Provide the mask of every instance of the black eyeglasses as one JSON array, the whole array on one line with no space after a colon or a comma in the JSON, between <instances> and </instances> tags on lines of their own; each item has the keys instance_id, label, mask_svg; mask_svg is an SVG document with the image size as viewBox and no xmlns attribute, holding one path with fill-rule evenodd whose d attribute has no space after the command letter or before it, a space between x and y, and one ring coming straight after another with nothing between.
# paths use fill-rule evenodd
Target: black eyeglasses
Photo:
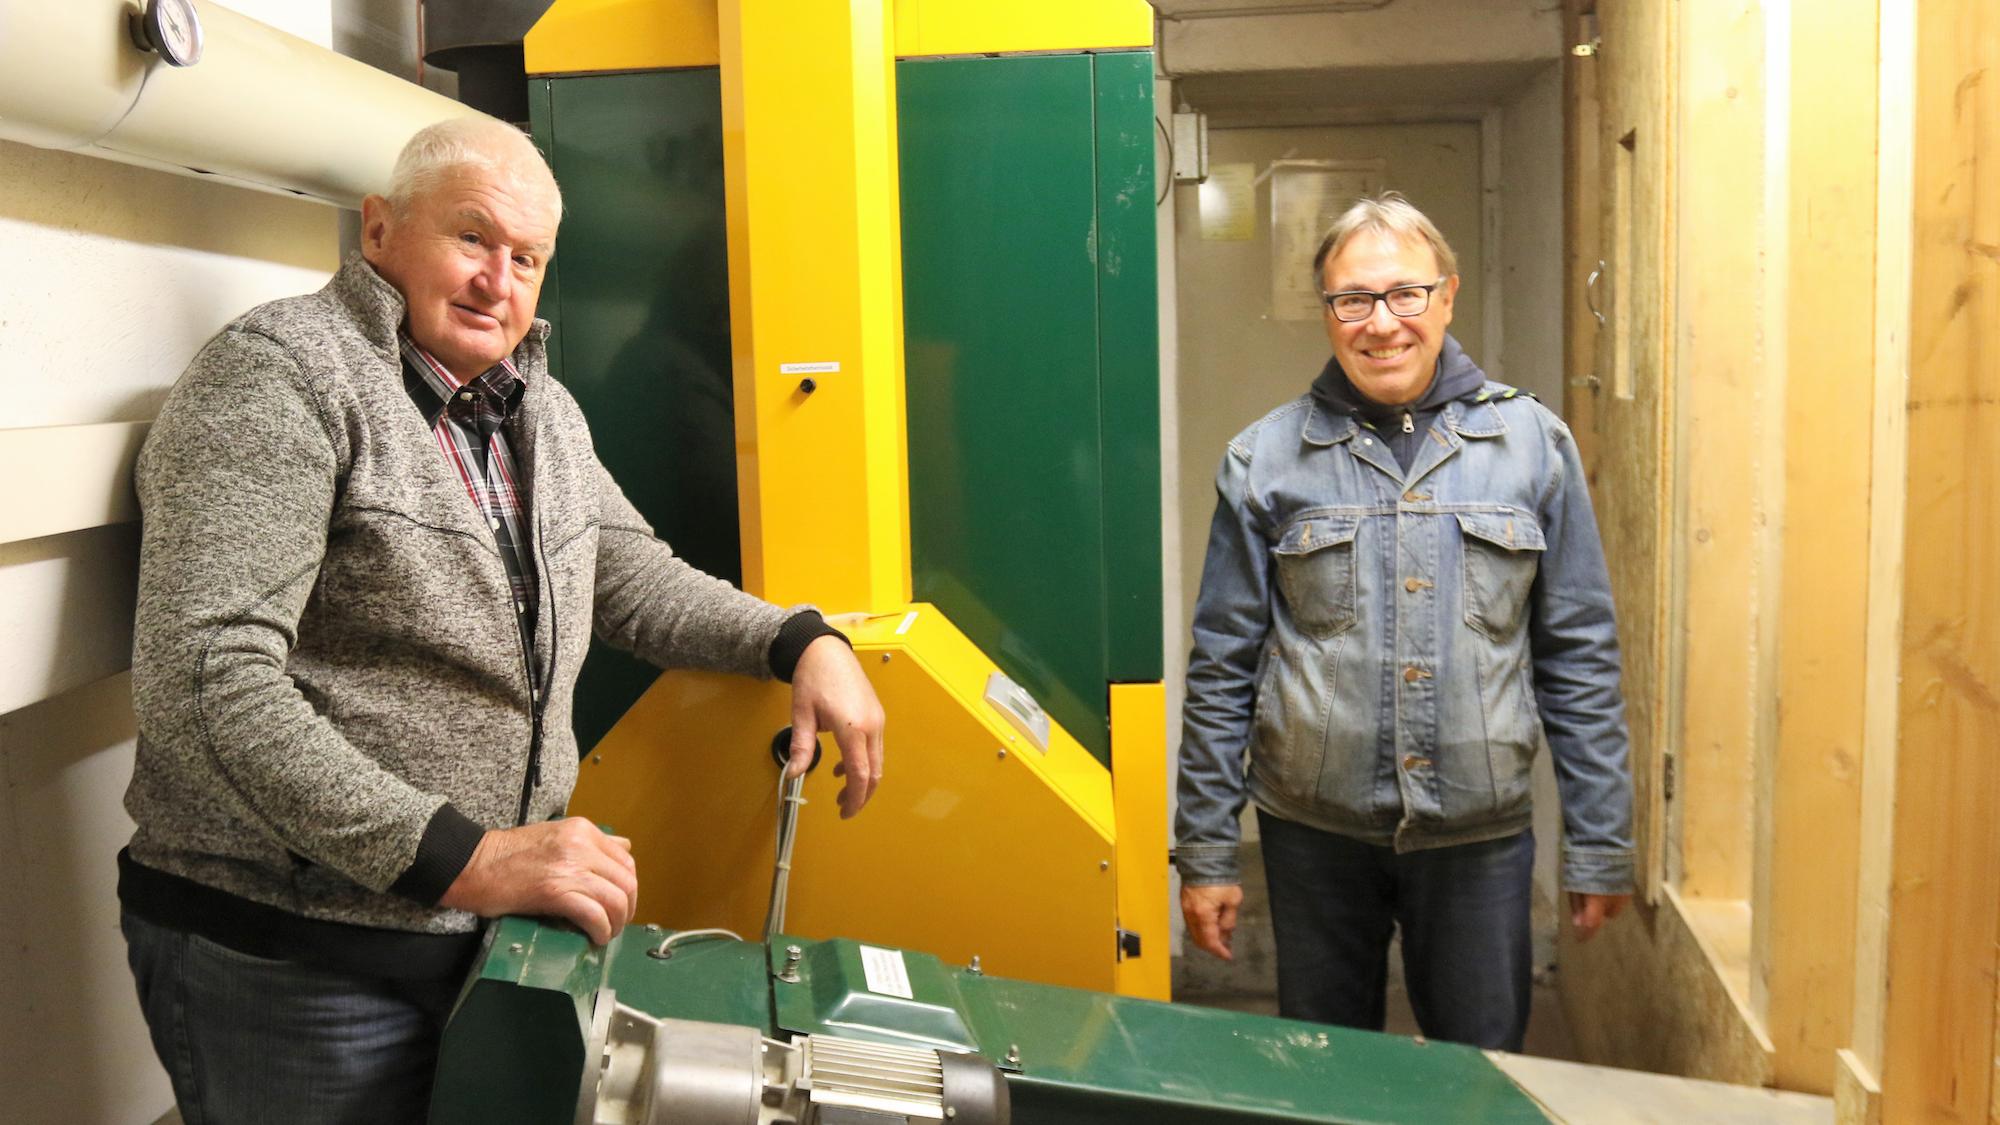
<instances>
[{"instance_id":1,"label":"black eyeglasses","mask_svg":"<svg viewBox=\"0 0 2000 1125\"><path fill-rule=\"evenodd\" d=\"M1443 283L1446 277L1441 276L1431 284L1402 286L1386 291L1352 290L1321 294L1322 299L1338 321L1351 323L1364 320L1371 316L1377 301L1385 303L1392 314L1400 318L1416 316L1427 311L1432 292Z\"/></svg>"}]
</instances>

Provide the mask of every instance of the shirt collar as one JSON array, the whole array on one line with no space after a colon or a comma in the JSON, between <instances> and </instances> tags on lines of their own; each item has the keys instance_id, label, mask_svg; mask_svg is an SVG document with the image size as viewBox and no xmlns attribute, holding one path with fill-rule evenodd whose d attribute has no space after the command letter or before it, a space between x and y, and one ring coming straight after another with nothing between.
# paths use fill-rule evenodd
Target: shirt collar
<instances>
[{"instance_id":1,"label":"shirt collar","mask_svg":"<svg viewBox=\"0 0 2000 1125\"><path fill-rule=\"evenodd\" d=\"M493 398L505 416L511 416L525 392L525 383L511 358L503 357L500 362L470 381L461 381L440 362L405 333L399 331L398 338L405 369L406 385L428 424L434 426L454 395L464 389Z\"/></svg>"}]
</instances>

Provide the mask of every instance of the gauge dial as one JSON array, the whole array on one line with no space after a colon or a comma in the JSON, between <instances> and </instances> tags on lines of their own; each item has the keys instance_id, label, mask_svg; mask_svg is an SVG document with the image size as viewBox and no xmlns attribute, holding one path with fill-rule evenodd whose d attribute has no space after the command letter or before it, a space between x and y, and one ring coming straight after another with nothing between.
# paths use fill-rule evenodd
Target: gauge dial
<instances>
[{"instance_id":1,"label":"gauge dial","mask_svg":"<svg viewBox=\"0 0 2000 1125\"><path fill-rule=\"evenodd\" d=\"M140 22L143 41L141 45L156 51L171 65L179 67L192 66L200 60L203 49L203 32L193 0L148 0Z\"/></svg>"}]
</instances>

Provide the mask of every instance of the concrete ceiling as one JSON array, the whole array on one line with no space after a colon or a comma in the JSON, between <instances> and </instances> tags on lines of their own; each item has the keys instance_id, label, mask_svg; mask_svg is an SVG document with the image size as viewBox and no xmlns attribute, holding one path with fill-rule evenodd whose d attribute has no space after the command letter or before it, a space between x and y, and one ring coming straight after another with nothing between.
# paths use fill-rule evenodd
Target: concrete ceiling
<instances>
[{"instance_id":1,"label":"concrete ceiling","mask_svg":"<svg viewBox=\"0 0 2000 1125\"><path fill-rule=\"evenodd\" d=\"M1497 105L1510 98L1537 70L1556 64L1545 60L1512 61L1387 67L1221 73L1186 76L1176 84L1176 95L1191 107L1209 115L1211 126L1301 122L1318 118L1348 117L1362 111L1401 111L1414 115L1441 110L1456 110Z\"/></svg>"},{"instance_id":2,"label":"concrete ceiling","mask_svg":"<svg viewBox=\"0 0 2000 1125\"><path fill-rule=\"evenodd\" d=\"M1558 64L1564 53L1559 0L1152 0L1162 18L1157 49L1163 71L1174 78L1177 99L1208 114L1212 125L1335 123L1369 116L1410 118L1473 117L1512 98L1532 76Z\"/></svg>"}]
</instances>

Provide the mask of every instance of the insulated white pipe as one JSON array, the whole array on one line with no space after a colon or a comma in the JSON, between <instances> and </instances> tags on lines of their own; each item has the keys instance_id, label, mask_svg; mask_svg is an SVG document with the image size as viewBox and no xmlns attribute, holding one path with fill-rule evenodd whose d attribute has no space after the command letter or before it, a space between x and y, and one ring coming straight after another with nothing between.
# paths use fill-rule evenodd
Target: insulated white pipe
<instances>
[{"instance_id":1,"label":"insulated white pipe","mask_svg":"<svg viewBox=\"0 0 2000 1125\"><path fill-rule=\"evenodd\" d=\"M199 63L179 69L133 44L128 19L140 9L136 0L0 0L0 139L65 150L311 198L342 207L357 208L362 197L385 188L397 151L417 129L444 118L477 113L469 107L210 2L197 6L206 41Z\"/></svg>"}]
</instances>

